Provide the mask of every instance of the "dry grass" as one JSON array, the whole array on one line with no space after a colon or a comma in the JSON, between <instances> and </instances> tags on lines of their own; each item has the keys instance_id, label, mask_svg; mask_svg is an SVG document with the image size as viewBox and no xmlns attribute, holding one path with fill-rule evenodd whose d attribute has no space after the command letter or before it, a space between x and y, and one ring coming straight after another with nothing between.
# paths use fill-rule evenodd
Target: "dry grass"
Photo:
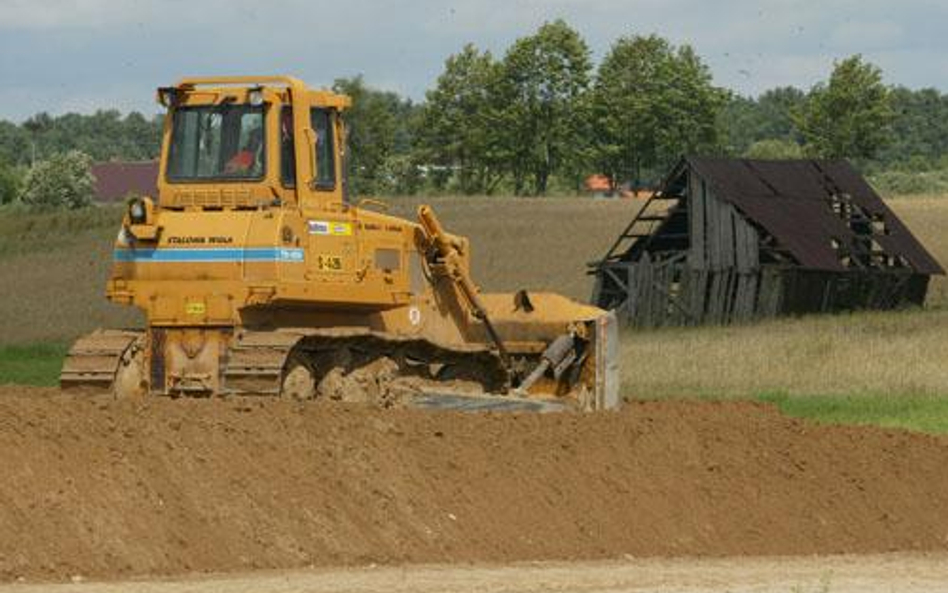
<instances>
[{"instance_id":1,"label":"dry grass","mask_svg":"<svg viewBox=\"0 0 948 593\"><path fill-rule=\"evenodd\" d=\"M136 324L139 317L135 311L110 304L104 297L105 282L111 262L111 247L121 216L115 209L98 209L83 212L65 213L31 214L5 212L0 215L0 337L0 344L29 344L39 342L67 342L96 327L109 326L121 327Z\"/></svg>"},{"instance_id":2,"label":"dry grass","mask_svg":"<svg viewBox=\"0 0 948 593\"><path fill-rule=\"evenodd\" d=\"M944 267L948 269L948 207L948 196L915 198L916 197L894 198L887 203L922 243ZM948 305L948 278L941 276L933 278L927 301L928 306L944 307Z\"/></svg>"},{"instance_id":3,"label":"dry grass","mask_svg":"<svg viewBox=\"0 0 948 593\"><path fill-rule=\"evenodd\" d=\"M89 241L106 242L115 236L122 216L122 208L111 207L92 208L75 211L58 211L34 213L15 209L0 210L0 257L5 257L40 252L68 250L73 247L85 247Z\"/></svg>"},{"instance_id":4,"label":"dry grass","mask_svg":"<svg viewBox=\"0 0 948 593\"><path fill-rule=\"evenodd\" d=\"M905 395L920 396L948 394L948 310L858 314L774 320L750 326L660 330L624 335L622 356L623 393L636 398L669 397L751 397L765 394L810 395Z\"/></svg>"},{"instance_id":5,"label":"dry grass","mask_svg":"<svg viewBox=\"0 0 948 593\"><path fill-rule=\"evenodd\" d=\"M841 405L838 396L867 398L897 396L912 398L948 394L948 281L944 276L933 278L925 310L882 313L871 313L776 320L742 327L660 330L624 336L622 361L624 392L633 397L719 397L794 396L805 395L831 398L819 406ZM889 205L940 263L948 264L948 198L923 197L889 199Z\"/></svg>"},{"instance_id":6,"label":"dry grass","mask_svg":"<svg viewBox=\"0 0 948 593\"><path fill-rule=\"evenodd\" d=\"M487 291L515 291L522 288L557 292L586 302L591 296L592 277L585 275L586 263L601 257L641 207L640 200L601 200L566 198L541 199L480 197L476 198L447 198L425 199L413 198L393 200L392 214L413 218L417 206L422 203L430 203L449 231L471 239L474 279Z\"/></svg>"}]
</instances>

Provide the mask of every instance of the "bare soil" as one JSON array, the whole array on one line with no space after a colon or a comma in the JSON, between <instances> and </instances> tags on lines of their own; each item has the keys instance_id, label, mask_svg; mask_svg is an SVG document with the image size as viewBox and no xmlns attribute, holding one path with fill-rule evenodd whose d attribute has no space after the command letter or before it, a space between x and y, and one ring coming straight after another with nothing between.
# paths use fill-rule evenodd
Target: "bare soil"
<instances>
[{"instance_id":1,"label":"bare soil","mask_svg":"<svg viewBox=\"0 0 948 593\"><path fill-rule=\"evenodd\" d=\"M948 550L948 438L872 428L818 426L783 417L771 406L738 402L652 402L631 404L620 412L593 414L472 414L410 410L381 411L358 405L285 402L271 399L118 401L64 396L54 390L5 387L0 394L0 580L98 578L344 565L609 559L625 557L821 554Z\"/></svg>"}]
</instances>

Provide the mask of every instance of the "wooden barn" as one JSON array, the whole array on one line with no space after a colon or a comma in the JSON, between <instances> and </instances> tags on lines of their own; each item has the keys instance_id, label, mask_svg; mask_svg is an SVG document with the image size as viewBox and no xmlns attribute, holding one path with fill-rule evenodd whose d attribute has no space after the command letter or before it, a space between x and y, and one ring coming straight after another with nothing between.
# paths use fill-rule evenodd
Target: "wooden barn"
<instances>
[{"instance_id":1,"label":"wooden barn","mask_svg":"<svg viewBox=\"0 0 948 593\"><path fill-rule=\"evenodd\" d=\"M131 195L148 196L158 199L157 184L159 172L159 161L145 161L143 162L104 162L92 164L91 172L95 180L95 189L96 201L105 203L122 202Z\"/></svg>"},{"instance_id":2,"label":"wooden barn","mask_svg":"<svg viewBox=\"0 0 948 593\"><path fill-rule=\"evenodd\" d=\"M603 259L591 266L596 277L593 300L600 307L617 310L620 318L636 326L724 324L781 315L861 309L888 309L923 304L931 274L944 274L943 269L848 162L841 160L769 161L685 157L619 237Z\"/></svg>"}]
</instances>

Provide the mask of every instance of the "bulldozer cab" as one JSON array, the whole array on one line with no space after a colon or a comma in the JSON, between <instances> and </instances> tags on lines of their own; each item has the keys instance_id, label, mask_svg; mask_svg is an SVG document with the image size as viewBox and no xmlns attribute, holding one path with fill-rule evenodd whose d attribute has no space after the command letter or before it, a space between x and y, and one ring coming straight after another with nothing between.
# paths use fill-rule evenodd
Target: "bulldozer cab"
<instances>
[{"instance_id":1,"label":"bulldozer cab","mask_svg":"<svg viewBox=\"0 0 948 593\"><path fill-rule=\"evenodd\" d=\"M181 80L175 86L158 89L158 101L168 109L164 135L159 184L160 203L167 208L258 208L264 206L294 206L306 211L341 211L346 207L345 136L341 114L350 104L349 98L326 91L309 90L300 81L289 77L221 77Z\"/></svg>"}]
</instances>

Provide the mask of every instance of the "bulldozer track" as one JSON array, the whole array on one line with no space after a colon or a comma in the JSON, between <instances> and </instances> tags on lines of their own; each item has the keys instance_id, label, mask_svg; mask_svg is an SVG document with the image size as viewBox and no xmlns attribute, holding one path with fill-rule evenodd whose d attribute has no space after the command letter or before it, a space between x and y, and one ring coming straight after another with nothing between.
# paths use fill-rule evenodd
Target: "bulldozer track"
<instances>
[{"instance_id":1,"label":"bulldozer track","mask_svg":"<svg viewBox=\"0 0 948 593\"><path fill-rule=\"evenodd\" d=\"M237 334L227 352L226 357L222 364L222 376L225 393L234 394L279 395L280 391L283 368L291 350L301 337L298 333L279 331L265 332L245 331Z\"/></svg>"},{"instance_id":2,"label":"bulldozer track","mask_svg":"<svg viewBox=\"0 0 948 593\"><path fill-rule=\"evenodd\" d=\"M111 390L123 356L144 333L140 331L126 330L99 330L81 338L74 343L67 355L60 376L60 385L62 389L72 391L88 389L93 390Z\"/></svg>"},{"instance_id":3,"label":"bulldozer track","mask_svg":"<svg viewBox=\"0 0 948 593\"><path fill-rule=\"evenodd\" d=\"M445 346L422 339L355 327L334 328L299 328L268 331L239 330L220 359L221 395L277 397L283 395L283 380L288 369L295 363L301 363L312 369L314 382L319 383L330 373L336 372L336 386L332 396L317 392L314 397L373 403L387 407L396 403L426 408L473 410L524 410L547 411L563 409L563 403L554 399L526 399L509 393L509 376L496 352L484 344ZM127 364L135 352L136 344L144 347L145 332L130 330L98 330L77 340L66 357L60 378L60 386L64 391L93 393L116 392L115 383L123 364ZM536 351L516 355L522 366L537 357Z\"/></svg>"},{"instance_id":4,"label":"bulldozer track","mask_svg":"<svg viewBox=\"0 0 948 593\"><path fill-rule=\"evenodd\" d=\"M359 328L331 328L315 329L302 328L271 331L240 331L235 335L222 364L223 393L238 395L280 395L281 383L289 364L295 360L305 364L313 369L318 380L334 369L342 369L349 373L382 358L388 358L398 367L399 373L426 377L431 367L445 368L453 365L464 368L462 375L473 381L483 383L487 391L501 391L505 384L506 377L497 354L485 345L471 345L460 347L446 347L426 340Z\"/></svg>"}]
</instances>

